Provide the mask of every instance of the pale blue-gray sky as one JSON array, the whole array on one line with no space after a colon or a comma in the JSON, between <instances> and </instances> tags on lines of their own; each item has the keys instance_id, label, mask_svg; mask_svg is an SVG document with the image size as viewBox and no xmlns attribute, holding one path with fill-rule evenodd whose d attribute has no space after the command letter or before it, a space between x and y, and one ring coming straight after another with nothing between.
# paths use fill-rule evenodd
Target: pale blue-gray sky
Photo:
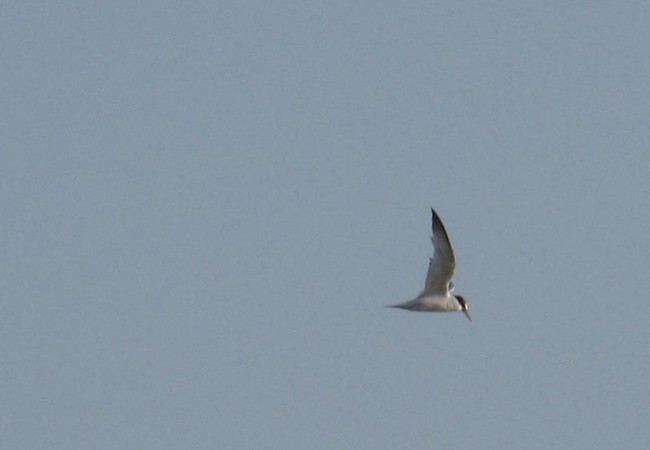
<instances>
[{"instance_id":1,"label":"pale blue-gray sky","mask_svg":"<svg viewBox=\"0 0 650 450\"><path fill-rule=\"evenodd\" d=\"M650 447L649 209L650 185L650 5L642 2L192 2L23 2L7 2L1 7L0 226L2 230L0 338L0 438L5 449L518 449L645 449ZM470 300L474 323L459 314L418 314L382 308L414 296L423 286L430 246L429 206L437 207L458 253L457 290Z\"/></svg>"}]
</instances>

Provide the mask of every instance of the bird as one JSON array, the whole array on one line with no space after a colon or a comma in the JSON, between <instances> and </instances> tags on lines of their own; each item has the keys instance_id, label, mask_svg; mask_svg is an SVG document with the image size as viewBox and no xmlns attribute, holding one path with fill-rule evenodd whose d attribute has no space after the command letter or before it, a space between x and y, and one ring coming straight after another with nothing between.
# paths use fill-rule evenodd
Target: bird
<instances>
[{"instance_id":1,"label":"bird","mask_svg":"<svg viewBox=\"0 0 650 450\"><path fill-rule=\"evenodd\" d=\"M472 321L468 304L463 296L453 294L454 286L451 280L454 273L456 264L453 250L448 235L440 218L433 208L431 208L432 220L432 235L431 239L434 250L433 256L430 258L428 271L425 282L425 287L415 299L394 305L389 305L389 307L421 312L451 312L458 311L463 312L470 322Z\"/></svg>"}]
</instances>

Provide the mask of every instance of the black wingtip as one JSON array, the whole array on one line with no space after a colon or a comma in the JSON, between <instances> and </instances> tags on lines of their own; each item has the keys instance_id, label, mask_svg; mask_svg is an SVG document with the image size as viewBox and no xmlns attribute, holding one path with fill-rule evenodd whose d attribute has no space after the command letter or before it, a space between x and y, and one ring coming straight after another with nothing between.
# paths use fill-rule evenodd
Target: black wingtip
<instances>
[{"instance_id":1,"label":"black wingtip","mask_svg":"<svg viewBox=\"0 0 650 450\"><path fill-rule=\"evenodd\" d=\"M435 235L436 231L440 232L449 243L449 238L441 219L434 209L431 206L432 218L432 230Z\"/></svg>"},{"instance_id":2,"label":"black wingtip","mask_svg":"<svg viewBox=\"0 0 650 450\"><path fill-rule=\"evenodd\" d=\"M432 222L434 223L438 222L439 224L441 221L441 220L439 216L436 212L432 206L431 208L432 218Z\"/></svg>"}]
</instances>

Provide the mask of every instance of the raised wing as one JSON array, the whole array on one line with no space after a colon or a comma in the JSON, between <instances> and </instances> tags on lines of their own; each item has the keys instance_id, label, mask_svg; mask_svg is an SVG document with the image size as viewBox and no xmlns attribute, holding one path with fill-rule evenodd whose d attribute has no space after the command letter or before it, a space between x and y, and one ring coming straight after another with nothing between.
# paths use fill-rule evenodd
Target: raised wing
<instances>
[{"instance_id":1,"label":"raised wing","mask_svg":"<svg viewBox=\"0 0 650 450\"><path fill-rule=\"evenodd\" d=\"M419 296L434 295L445 295L454 287L450 281L455 270L455 257L446 231L438 215L432 208L432 236L431 240L434 248L434 253L430 260L429 267L425 283L425 287Z\"/></svg>"}]
</instances>

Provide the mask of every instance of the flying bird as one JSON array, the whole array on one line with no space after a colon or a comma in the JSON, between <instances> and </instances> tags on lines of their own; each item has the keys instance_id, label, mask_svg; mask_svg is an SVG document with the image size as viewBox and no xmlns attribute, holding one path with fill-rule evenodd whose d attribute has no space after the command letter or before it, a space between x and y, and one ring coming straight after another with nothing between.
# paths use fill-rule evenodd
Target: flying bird
<instances>
[{"instance_id":1,"label":"flying bird","mask_svg":"<svg viewBox=\"0 0 650 450\"><path fill-rule=\"evenodd\" d=\"M453 250L450 243L449 238L440 218L431 207L432 219L432 241L434 252L430 260L424 289L415 299L394 305L389 306L413 311L432 312L447 312L462 311L471 322L471 317L468 305L463 296L453 294L454 286L451 280L454 273L456 264Z\"/></svg>"}]
</instances>

